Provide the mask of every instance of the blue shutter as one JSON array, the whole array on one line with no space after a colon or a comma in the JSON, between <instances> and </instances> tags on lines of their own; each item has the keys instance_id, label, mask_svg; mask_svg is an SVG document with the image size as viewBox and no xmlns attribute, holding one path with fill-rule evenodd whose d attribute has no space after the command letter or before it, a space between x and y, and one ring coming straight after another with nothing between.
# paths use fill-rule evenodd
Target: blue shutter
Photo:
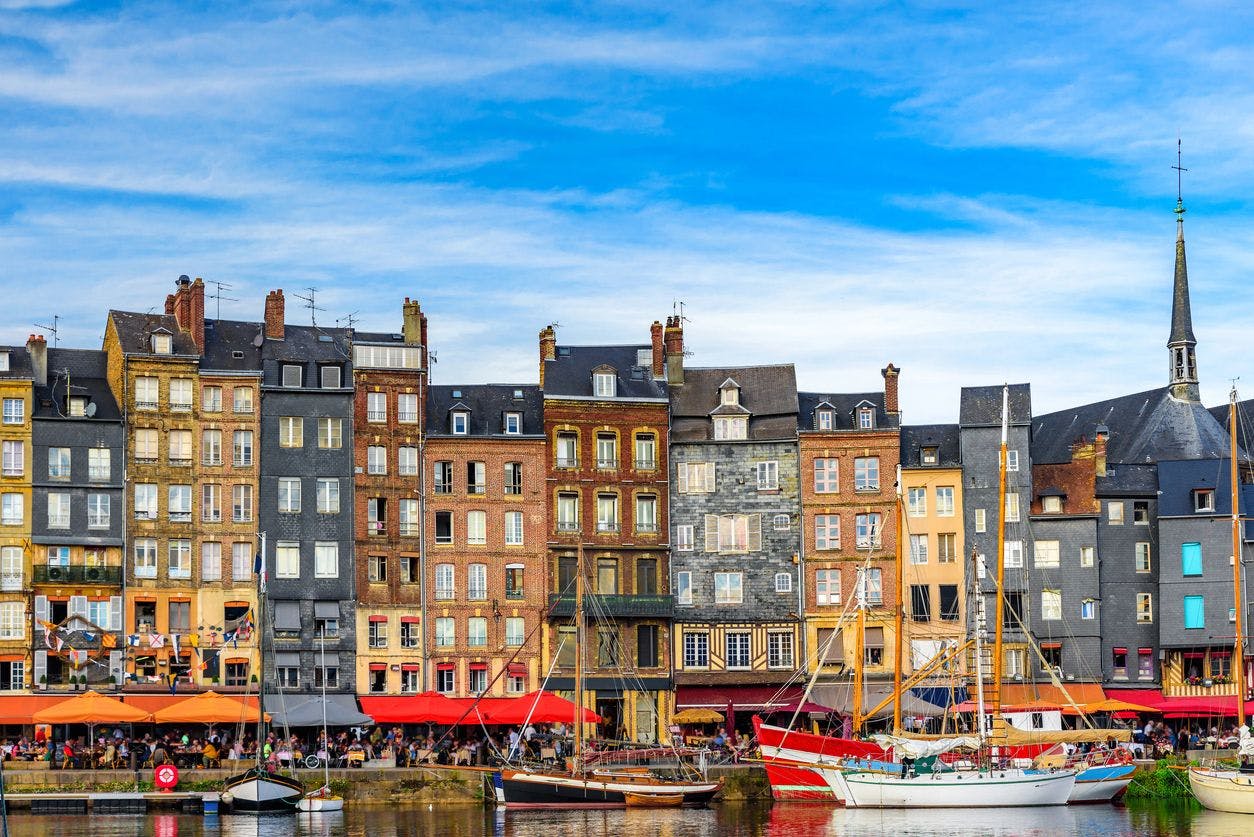
<instances>
[{"instance_id":1,"label":"blue shutter","mask_svg":"<svg viewBox=\"0 0 1254 837\"><path fill-rule=\"evenodd\" d=\"M1197 628L1197 629L1204 628L1204 596L1185 596L1183 601L1184 607L1184 626L1186 629Z\"/></svg>"},{"instance_id":2,"label":"blue shutter","mask_svg":"<svg viewBox=\"0 0 1254 837\"><path fill-rule=\"evenodd\" d=\"M1183 543L1181 547L1182 567L1182 576L1200 576L1203 574L1202 553L1200 543L1192 542L1194 543Z\"/></svg>"}]
</instances>

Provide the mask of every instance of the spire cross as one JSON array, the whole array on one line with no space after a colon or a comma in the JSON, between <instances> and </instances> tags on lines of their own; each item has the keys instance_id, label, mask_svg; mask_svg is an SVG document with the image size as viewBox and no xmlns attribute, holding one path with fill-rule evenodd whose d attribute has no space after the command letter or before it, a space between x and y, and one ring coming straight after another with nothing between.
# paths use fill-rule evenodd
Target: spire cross
<instances>
[{"instance_id":1,"label":"spire cross","mask_svg":"<svg viewBox=\"0 0 1254 837\"><path fill-rule=\"evenodd\" d=\"M1182 201L1182 174L1189 169L1182 167L1182 141L1178 137L1177 146L1177 165L1171 168L1177 171L1178 189L1178 193L1177 206L1175 211L1178 216L1178 220L1182 221L1185 210Z\"/></svg>"}]
</instances>

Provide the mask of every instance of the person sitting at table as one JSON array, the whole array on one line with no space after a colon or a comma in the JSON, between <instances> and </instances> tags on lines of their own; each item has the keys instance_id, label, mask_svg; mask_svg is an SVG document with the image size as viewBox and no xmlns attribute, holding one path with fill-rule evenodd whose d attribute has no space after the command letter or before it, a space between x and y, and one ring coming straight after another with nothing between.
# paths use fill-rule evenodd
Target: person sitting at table
<instances>
[{"instance_id":1,"label":"person sitting at table","mask_svg":"<svg viewBox=\"0 0 1254 837\"><path fill-rule=\"evenodd\" d=\"M202 751L202 765L207 768L216 767L220 767L219 752L211 740L204 747Z\"/></svg>"},{"instance_id":2,"label":"person sitting at table","mask_svg":"<svg viewBox=\"0 0 1254 837\"><path fill-rule=\"evenodd\" d=\"M170 759L164 743L158 740L154 745L149 760L154 768L155 767L168 763Z\"/></svg>"}]
</instances>

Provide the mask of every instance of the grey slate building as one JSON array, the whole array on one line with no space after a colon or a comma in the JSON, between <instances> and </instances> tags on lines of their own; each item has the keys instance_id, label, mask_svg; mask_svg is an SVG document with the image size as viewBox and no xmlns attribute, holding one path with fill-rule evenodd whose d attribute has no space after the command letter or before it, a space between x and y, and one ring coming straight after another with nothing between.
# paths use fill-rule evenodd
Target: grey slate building
<instances>
[{"instance_id":1,"label":"grey slate building","mask_svg":"<svg viewBox=\"0 0 1254 837\"><path fill-rule=\"evenodd\" d=\"M698 704L684 694L693 686L721 686L721 693L740 706L751 707L757 699L737 700L737 688L786 683L798 664L801 625L799 600L800 492L798 445L798 398L793 365L743 367L687 368L683 385L671 387L671 480L672 570L676 600L674 639L677 705Z\"/></svg>"}]
</instances>

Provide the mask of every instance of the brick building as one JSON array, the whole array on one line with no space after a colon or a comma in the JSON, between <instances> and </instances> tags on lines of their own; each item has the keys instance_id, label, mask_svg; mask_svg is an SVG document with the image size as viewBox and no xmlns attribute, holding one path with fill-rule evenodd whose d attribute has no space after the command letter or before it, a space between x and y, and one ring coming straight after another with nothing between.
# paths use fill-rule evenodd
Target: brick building
<instances>
[{"instance_id":1,"label":"brick building","mask_svg":"<svg viewBox=\"0 0 1254 837\"><path fill-rule=\"evenodd\" d=\"M0 688L23 688L31 659L29 625L30 598L28 592L32 569L32 477L35 466L32 459L33 370L26 346L0 347L0 403L4 407L0 423L0 565ZM42 338L32 337L29 344L43 346ZM39 682L37 674L31 684Z\"/></svg>"}]
</instances>

